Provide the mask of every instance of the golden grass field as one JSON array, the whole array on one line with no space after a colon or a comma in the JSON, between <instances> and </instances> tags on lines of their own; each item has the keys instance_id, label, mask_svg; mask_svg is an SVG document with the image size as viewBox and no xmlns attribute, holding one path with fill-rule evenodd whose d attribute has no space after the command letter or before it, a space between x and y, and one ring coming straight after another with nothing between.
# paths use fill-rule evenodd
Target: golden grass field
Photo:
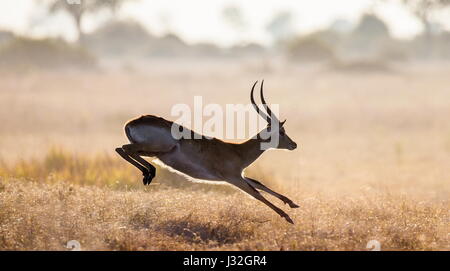
<instances>
[{"instance_id":1,"label":"golden grass field","mask_svg":"<svg viewBox=\"0 0 450 271\"><path fill-rule=\"evenodd\" d=\"M420 66L396 67L387 72L369 73L344 73L318 66L308 67L276 62L186 61L179 63L172 61L155 61L144 68L128 64L119 69L87 71L40 71L21 73L1 71L0 81L0 250L66 250L68 240L79 240L82 250L365 250L369 240L379 240L382 250L450 250L450 66ZM269 102L280 104L281 119L287 118L286 131L300 146L293 152L269 150L245 172L295 201L301 208L292 209L265 193L266 198L286 211L296 223L292 226L263 204L229 186L192 183L173 173L157 167L157 176L150 186L143 186L140 172L115 154L114 148L127 143L122 127L127 120L142 114L156 114L172 120L170 109L176 103L193 104L193 95L202 95L204 103L249 103L249 92L252 82L265 78L265 92Z\"/></svg>"}]
</instances>

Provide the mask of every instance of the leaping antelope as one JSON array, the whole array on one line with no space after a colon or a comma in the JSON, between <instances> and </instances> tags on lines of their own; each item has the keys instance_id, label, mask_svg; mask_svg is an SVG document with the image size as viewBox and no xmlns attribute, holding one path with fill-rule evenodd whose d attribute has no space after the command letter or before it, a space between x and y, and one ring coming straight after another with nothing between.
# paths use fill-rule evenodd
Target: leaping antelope
<instances>
[{"instance_id":1,"label":"leaping antelope","mask_svg":"<svg viewBox=\"0 0 450 271\"><path fill-rule=\"evenodd\" d=\"M290 199L270 189L258 181L243 175L243 170L251 164L265 151L260 145L264 142L269 142L272 136L279 136L278 145L274 148L294 150L298 145L287 135L283 126L286 121L280 122L270 109L264 99L263 92L263 80L260 89L261 100L266 112L262 111L255 102L253 96L254 89L258 81L256 81L251 89L250 100L257 113L267 121L268 125L255 136L247 141L238 144L225 142L216 138L208 139L202 136L200 138L192 136L188 139L176 139L172 136L171 129L172 125L176 125L177 129L181 128L188 131L193 136L195 132L177 124L159 117L151 115L142 116L128 122L125 126L125 132L131 144L124 145L120 148L116 148L116 152L127 161L142 171L144 185L150 184L156 173L156 168L142 157L156 157L167 166L192 178L211 181L225 181L239 188L265 204L293 225L292 219L282 210L274 205L263 197L258 190L264 191L278 198L293 209L299 207Z\"/></svg>"}]
</instances>

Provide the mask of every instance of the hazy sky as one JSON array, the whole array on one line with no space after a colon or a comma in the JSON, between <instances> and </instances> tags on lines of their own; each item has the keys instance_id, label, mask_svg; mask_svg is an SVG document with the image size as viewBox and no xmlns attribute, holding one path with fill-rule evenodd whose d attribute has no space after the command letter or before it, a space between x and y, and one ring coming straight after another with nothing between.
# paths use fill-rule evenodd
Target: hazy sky
<instances>
[{"instance_id":1,"label":"hazy sky","mask_svg":"<svg viewBox=\"0 0 450 271\"><path fill-rule=\"evenodd\" d=\"M243 37L247 40L266 43L270 41L270 37L264 27L276 13L282 11L291 11L294 16L294 23L296 31L304 33L325 27L337 19L345 19L355 23L364 11L372 10L387 22L393 35L402 38L408 38L421 31L422 25L406 10L401 5L394 3L387 4L383 1L365 0L291 0L245 0L239 1L223 0L141 0L134 3L127 4L118 16L122 18L131 18L141 22L152 32L156 34L163 34L169 30L179 35L188 42L195 42L204 41L213 42L226 46ZM36 5L33 0L0 0L0 28L13 30L22 34L45 35L61 35L68 39L73 39L76 34L71 20L64 13L51 17L46 14L45 9ZM222 14L223 7L234 6L241 8L247 24L246 31L239 36L223 19ZM85 31L92 31L100 23L108 18L109 14L105 13L85 17L84 26Z\"/></svg>"}]
</instances>

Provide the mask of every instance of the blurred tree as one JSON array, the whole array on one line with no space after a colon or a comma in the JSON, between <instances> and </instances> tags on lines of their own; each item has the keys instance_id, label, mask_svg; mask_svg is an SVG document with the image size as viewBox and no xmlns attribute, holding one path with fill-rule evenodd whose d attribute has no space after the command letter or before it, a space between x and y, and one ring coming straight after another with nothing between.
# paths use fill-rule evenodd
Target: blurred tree
<instances>
[{"instance_id":1,"label":"blurred tree","mask_svg":"<svg viewBox=\"0 0 450 271\"><path fill-rule=\"evenodd\" d=\"M345 19L340 18L335 20L330 24L329 29L330 31L341 34L347 34L351 32L353 30L354 26L351 22Z\"/></svg>"},{"instance_id":2,"label":"blurred tree","mask_svg":"<svg viewBox=\"0 0 450 271\"><path fill-rule=\"evenodd\" d=\"M13 32L8 31L0 30L0 46L12 40L15 36Z\"/></svg>"},{"instance_id":3,"label":"blurred tree","mask_svg":"<svg viewBox=\"0 0 450 271\"><path fill-rule=\"evenodd\" d=\"M242 12L238 7L234 6L227 6L229 7L225 7L222 11L222 17L226 23L228 23L238 34L238 36L243 36L246 27L246 23ZM241 40L242 40L242 37L237 38Z\"/></svg>"},{"instance_id":4,"label":"blurred tree","mask_svg":"<svg viewBox=\"0 0 450 271\"><path fill-rule=\"evenodd\" d=\"M283 41L289 39L289 38L293 33L293 17L291 12L287 11L282 11L275 15L271 20L266 26L266 30L270 33L275 44Z\"/></svg>"},{"instance_id":5,"label":"blurred tree","mask_svg":"<svg viewBox=\"0 0 450 271\"><path fill-rule=\"evenodd\" d=\"M436 52L436 46L434 38L434 33L438 24L435 22L436 18L435 19L436 12L442 9L450 6L450 0L402 0L403 4L420 20L424 28L423 35L416 38L417 53L418 55L426 58L430 58L434 56Z\"/></svg>"},{"instance_id":6,"label":"blurred tree","mask_svg":"<svg viewBox=\"0 0 450 271\"><path fill-rule=\"evenodd\" d=\"M344 45L347 52L351 52L351 56L359 57L363 56L366 57L377 54L382 47L390 40L390 35L389 30L385 22L374 14L370 13L365 13L361 18L358 24L355 28L350 34Z\"/></svg>"},{"instance_id":7,"label":"blurred tree","mask_svg":"<svg viewBox=\"0 0 450 271\"><path fill-rule=\"evenodd\" d=\"M52 13L55 13L61 10L67 12L67 14L73 18L77 32L78 40L82 41L83 37L82 22L83 15L89 12L96 12L103 9L109 9L114 14L116 13L123 3L131 0L38 0L39 2L43 2L48 6L48 10Z\"/></svg>"},{"instance_id":8,"label":"blurred tree","mask_svg":"<svg viewBox=\"0 0 450 271\"><path fill-rule=\"evenodd\" d=\"M450 0L402 0L406 7L408 7L422 23L424 27L424 33L426 38L430 38L432 34L432 29L433 27L432 20L433 13L438 10L445 7L450 7Z\"/></svg>"},{"instance_id":9,"label":"blurred tree","mask_svg":"<svg viewBox=\"0 0 450 271\"><path fill-rule=\"evenodd\" d=\"M130 20L110 20L91 33L84 35L83 47L84 46L97 55L111 57L119 57L141 56L145 54L148 49L149 45L154 43L155 37L151 36L143 26L137 22Z\"/></svg>"},{"instance_id":10,"label":"blurred tree","mask_svg":"<svg viewBox=\"0 0 450 271\"><path fill-rule=\"evenodd\" d=\"M287 51L290 60L293 60L305 62L329 61L335 58L335 54L333 48L321 40L315 35L308 35L294 39L289 41L287 45Z\"/></svg>"},{"instance_id":11,"label":"blurred tree","mask_svg":"<svg viewBox=\"0 0 450 271\"><path fill-rule=\"evenodd\" d=\"M354 31L354 34L361 36L365 36L370 37L373 39L377 39L384 38L388 36L389 36L389 30L385 22L373 14L367 13L368 14L364 14L359 23L356 27Z\"/></svg>"}]
</instances>

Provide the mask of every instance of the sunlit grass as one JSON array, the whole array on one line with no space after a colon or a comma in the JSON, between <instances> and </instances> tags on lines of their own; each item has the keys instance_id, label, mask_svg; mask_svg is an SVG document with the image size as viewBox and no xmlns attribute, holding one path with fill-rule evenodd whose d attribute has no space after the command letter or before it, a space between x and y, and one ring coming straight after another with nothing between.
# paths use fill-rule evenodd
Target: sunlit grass
<instances>
[{"instance_id":1,"label":"sunlit grass","mask_svg":"<svg viewBox=\"0 0 450 271\"><path fill-rule=\"evenodd\" d=\"M301 200L301 209L288 210L296 222L295 226L290 225L262 205L240 193L224 194L219 192L172 188L148 191L120 191L92 186L82 186L65 183L44 184L38 182L13 179L5 181L2 177L0 184L0 200L2 204L0 211L0 249L5 250L64 250L68 240L78 240L84 249L141 250L194 250L199 249L280 250L365 250L369 240L378 240L384 250L439 250L448 249L448 204L419 202L410 198L379 194L356 198L329 198L320 196ZM298 191L290 191L296 199Z\"/></svg>"},{"instance_id":2,"label":"sunlit grass","mask_svg":"<svg viewBox=\"0 0 450 271\"><path fill-rule=\"evenodd\" d=\"M66 242L74 239L80 241L84 249L140 250L182 250L203 249L288 250L364 250L368 241L377 239L386 250L437 250L448 249L449 217L447 200L424 201L421 193L404 193L391 184L388 189L360 190L359 194L351 196L339 193L335 195L318 193L306 185L299 187L284 183L289 196L302 206L298 209L284 208L297 223L291 226L264 205L227 186L190 183L164 169L158 168L159 177L152 185L144 187L141 181L139 172L119 158L105 154L88 156L71 153L61 148L54 147L40 159L20 160L10 165L1 164L0 173L0 248L10 250L55 250L65 249ZM275 177L253 170L248 173L270 180ZM283 205L276 199L266 195L268 199L280 206Z\"/></svg>"},{"instance_id":3,"label":"sunlit grass","mask_svg":"<svg viewBox=\"0 0 450 271\"><path fill-rule=\"evenodd\" d=\"M5 164L1 165L0 170L0 174L5 177L10 176L47 183L64 182L81 185L98 185L113 186L119 184L122 186L129 185L133 185L136 178L135 172L126 164L119 161L106 154L93 157L88 157L67 152L61 148L55 147L49 150L42 159L37 159L21 160L9 166Z\"/></svg>"},{"instance_id":4,"label":"sunlit grass","mask_svg":"<svg viewBox=\"0 0 450 271\"><path fill-rule=\"evenodd\" d=\"M77 185L90 185L122 190L131 189L139 189L143 187L141 172L118 156L109 155L105 153L88 155L72 153L61 147L53 147L40 158L21 159L11 164L0 162L0 177L7 179L12 178L38 182L48 184L62 183ZM144 187L148 189L175 187L188 187L192 189L200 189L206 191L212 190L221 191L225 193L233 192L234 190L226 186L220 185L210 185L203 183L196 183L190 182L183 177L158 166L155 164L157 171L157 175L150 186Z\"/></svg>"}]
</instances>

